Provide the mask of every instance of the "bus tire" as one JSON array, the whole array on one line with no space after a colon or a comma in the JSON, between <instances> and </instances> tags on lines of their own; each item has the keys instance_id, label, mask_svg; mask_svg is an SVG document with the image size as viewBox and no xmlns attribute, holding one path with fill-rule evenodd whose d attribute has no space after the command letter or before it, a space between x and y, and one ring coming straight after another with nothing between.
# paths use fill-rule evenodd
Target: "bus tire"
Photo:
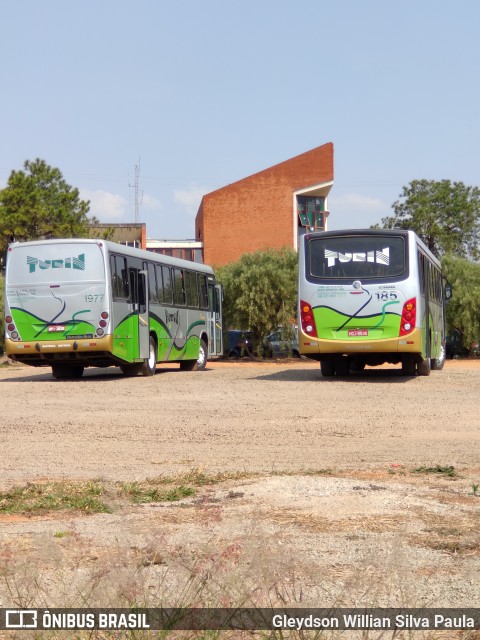
<instances>
[{"instance_id":1,"label":"bus tire","mask_svg":"<svg viewBox=\"0 0 480 640\"><path fill-rule=\"evenodd\" d=\"M432 358L431 361L431 369L434 370L439 370L443 369L445 363L446 355L445 345L443 343L440 348L439 358Z\"/></svg>"},{"instance_id":2,"label":"bus tire","mask_svg":"<svg viewBox=\"0 0 480 640\"><path fill-rule=\"evenodd\" d=\"M82 365L59 363L52 363L52 374L55 379L79 379L82 377L84 370L84 366Z\"/></svg>"},{"instance_id":3,"label":"bus tire","mask_svg":"<svg viewBox=\"0 0 480 640\"><path fill-rule=\"evenodd\" d=\"M205 370L207 362L208 350L206 343L200 338L199 349L199 355L197 360L186 360L180 362L180 370L185 371L201 371Z\"/></svg>"},{"instance_id":4,"label":"bus tire","mask_svg":"<svg viewBox=\"0 0 480 640\"><path fill-rule=\"evenodd\" d=\"M335 365L333 361L329 360L322 360L320 364L321 372L323 377L331 377L335 375Z\"/></svg>"},{"instance_id":5,"label":"bus tire","mask_svg":"<svg viewBox=\"0 0 480 640\"><path fill-rule=\"evenodd\" d=\"M423 359L418 363L417 368L417 372L419 376L430 376L431 366L430 358L426 357L428 358Z\"/></svg>"},{"instance_id":6,"label":"bus tire","mask_svg":"<svg viewBox=\"0 0 480 640\"><path fill-rule=\"evenodd\" d=\"M155 339L150 335L149 342L149 356L142 365L141 371L143 376L154 376L156 371L157 357L157 348Z\"/></svg>"},{"instance_id":7,"label":"bus tire","mask_svg":"<svg viewBox=\"0 0 480 640\"><path fill-rule=\"evenodd\" d=\"M201 371L205 370L207 362L208 356L208 348L206 344L203 339L200 339L199 350L199 354L198 358L196 362L196 370Z\"/></svg>"},{"instance_id":8,"label":"bus tire","mask_svg":"<svg viewBox=\"0 0 480 640\"><path fill-rule=\"evenodd\" d=\"M195 364L197 365L195 368L196 371L204 371L207 365L208 355L208 348L206 342L200 338L200 344L198 348L198 359Z\"/></svg>"},{"instance_id":9,"label":"bus tire","mask_svg":"<svg viewBox=\"0 0 480 640\"><path fill-rule=\"evenodd\" d=\"M402 363L402 375L407 376L411 376L411 377L415 376L416 371L416 367L415 360L412 353L407 355L403 356Z\"/></svg>"}]
</instances>

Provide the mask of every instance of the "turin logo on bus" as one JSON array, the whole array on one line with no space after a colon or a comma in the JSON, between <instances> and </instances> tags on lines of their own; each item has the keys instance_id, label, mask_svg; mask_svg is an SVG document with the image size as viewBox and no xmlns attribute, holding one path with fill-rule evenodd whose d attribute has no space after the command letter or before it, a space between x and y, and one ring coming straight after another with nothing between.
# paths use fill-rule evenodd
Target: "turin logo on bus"
<instances>
[{"instance_id":1,"label":"turin logo on bus","mask_svg":"<svg viewBox=\"0 0 480 640\"><path fill-rule=\"evenodd\" d=\"M81 254L76 257L69 257L62 259L42 260L38 258L27 256L27 264L29 267L29 273L33 273L36 271L37 267L42 270L53 269L60 269L67 268L65 269L85 270L85 254Z\"/></svg>"},{"instance_id":2,"label":"turin logo on bus","mask_svg":"<svg viewBox=\"0 0 480 640\"><path fill-rule=\"evenodd\" d=\"M364 252L352 252L342 253L325 249L325 257L327 261L328 268L334 266L337 259L338 259L340 263L355 262L366 262L383 264L388 266L390 262L390 247L386 247L382 250Z\"/></svg>"}]
</instances>

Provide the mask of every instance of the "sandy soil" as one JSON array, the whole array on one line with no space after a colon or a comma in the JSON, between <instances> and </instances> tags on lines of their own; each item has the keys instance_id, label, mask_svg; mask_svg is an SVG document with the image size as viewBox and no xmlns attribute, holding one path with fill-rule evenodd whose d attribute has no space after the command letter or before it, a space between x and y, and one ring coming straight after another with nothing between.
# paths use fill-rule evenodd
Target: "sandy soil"
<instances>
[{"instance_id":1,"label":"sandy soil","mask_svg":"<svg viewBox=\"0 0 480 640\"><path fill-rule=\"evenodd\" d=\"M228 480L197 488L195 495L178 503L139 505L115 502L113 513L87 516L65 512L35 517L0 515L0 605L74 606L79 601L93 605L122 605L135 600L154 606L207 605L375 606L480 606L480 498L473 487L480 484L480 419L479 415L480 361L453 361L427 378L404 378L398 370L372 369L347 379L322 379L318 365L306 361L214 363L204 373L159 367L155 378L124 378L117 369L87 370L81 381L54 381L48 370L16 366L0 368L1 426L0 484L3 489L30 481L102 478L106 483L140 480L199 469L208 474L229 473ZM457 476L412 471L435 466L454 466Z\"/></svg>"}]
</instances>

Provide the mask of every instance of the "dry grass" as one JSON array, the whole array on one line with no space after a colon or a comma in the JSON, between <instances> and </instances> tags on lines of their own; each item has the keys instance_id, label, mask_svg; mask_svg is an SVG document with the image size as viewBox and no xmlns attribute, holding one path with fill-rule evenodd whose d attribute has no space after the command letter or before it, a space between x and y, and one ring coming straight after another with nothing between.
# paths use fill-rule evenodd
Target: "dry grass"
<instances>
[{"instance_id":1,"label":"dry grass","mask_svg":"<svg viewBox=\"0 0 480 640\"><path fill-rule=\"evenodd\" d=\"M180 476L152 478L140 483L61 483L64 497L58 503L80 515L93 511L67 506L65 494L71 497L90 491L114 511L98 515L107 530L109 518L135 516L134 535L114 541L99 534L97 539L73 520L51 527L49 537L37 538L28 533L3 542L0 553L0 601L12 607L276 607L335 606L384 606L389 597L396 606L417 606L412 595L419 579L435 580L437 567L433 564L414 570L404 563L406 547L424 549L450 557L478 557L478 501L473 495L464 503L465 488L459 480L409 472L401 478L428 507L381 514L345 517L326 512L324 517L294 505L284 509L274 506L254 510L254 519L230 529L230 505L239 503L242 509L253 501L242 498L245 493L235 490L239 484L253 486L259 474L208 474L195 470ZM192 638L223 640L251 638L262 640L304 639L419 640L480 640L480 635L470 632L342 632L325 630L317 632L240 632L236 631L174 632L40 632L31 637L36 640L106 638L144 640ZM353 498L359 502L384 493L400 479L386 470L366 472L345 472L334 476L354 479L350 485ZM39 494L43 502L38 514L45 514L46 496L56 493L50 482L19 489L16 509L11 494L10 513L36 513L32 509ZM340 548L360 547L367 540L376 541L370 553L330 556L324 552L334 543ZM297 553L297 539L305 534L310 542L312 551L302 558ZM143 505L149 501L168 501L161 507ZM389 553L377 559L378 551L390 544ZM333 476L323 470L308 475ZM321 558L316 557L316 546L323 549ZM179 498L181 507L168 502ZM421 523L417 530L411 527L413 521ZM88 522L92 518L76 518L80 522Z\"/></svg>"}]
</instances>

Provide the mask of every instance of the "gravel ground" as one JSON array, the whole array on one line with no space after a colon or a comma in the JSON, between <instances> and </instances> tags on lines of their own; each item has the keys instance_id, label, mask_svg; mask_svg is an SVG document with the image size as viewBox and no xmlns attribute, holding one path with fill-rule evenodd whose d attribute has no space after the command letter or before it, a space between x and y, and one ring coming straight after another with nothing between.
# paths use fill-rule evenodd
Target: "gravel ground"
<instances>
[{"instance_id":1,"label":"gravel ground","mask_svg":"<svg viewBox=\"0 0 480 640\"><path fill-rule=\"evenodd\" d=\"M18 366L0 367L1 421L0 485L5 489L28 481L102 479L106 485L198 470L208 474L224 473L224 481L196 488L196 494L177 503L136 505L113 499L113 514L85 515L64 512L30 516L0 515L0 605L72 606L79 601L97 606L120 605L136 600L154 606L207 605L375 606L480 607L480 498L473 486L480 484L479 411L480 361L448 361L443 371L419 378L403 378L398 370L372 369L347 379L322 379L318 365L303 360L292 362L222 362L210 364L206 372L185 372L160 366L154 378L124 378L117 369L87 370L81 381L54 381L49 371ZM454 466L456 476L432 472Z\"/></svg>"}]
</instances>

